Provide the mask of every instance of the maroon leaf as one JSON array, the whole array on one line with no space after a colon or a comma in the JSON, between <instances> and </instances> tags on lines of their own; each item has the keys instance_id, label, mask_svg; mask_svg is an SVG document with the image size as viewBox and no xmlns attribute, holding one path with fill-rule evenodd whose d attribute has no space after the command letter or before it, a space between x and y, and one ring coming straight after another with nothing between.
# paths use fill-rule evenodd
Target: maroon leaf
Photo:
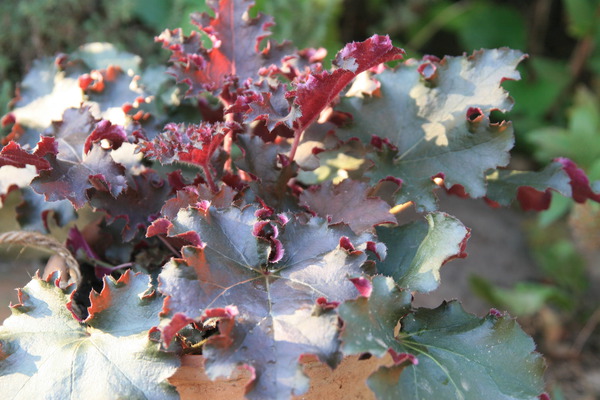
<instances>
[{"instance_id":1,"label":"maroon leaf","mask_svg":"<svg viewBox=\"0 0 600 400\"><path fill-rule=\"evenodd\" d=\"M86 146L89 135L94 131L97 121L91 113L89 107L83 107L79 108L69 108L65 110L60 121L53 121L52 125L43 134L53 136L58 148L58 157L62 159L74 161L79 160L83 154L88 152L90 146Z\"/></svg>"},{"instance_id":2,"label":"maroon leaf","mask_svg":"<svg viewBox=\"0 0 600 400\"><path fill-rule=\"evenodd\" d=\"M258 137L246 135L237 135L238 143L244 154L242 159L236 161L236 166L250 175L251 180L249 185L254 194L271 206L279 204L283 206L287 195L289 194L288 187L288 182L296 173L297 168L296 164L282 165L280 154L286 151L288 148L287 144L283 145L272 143L266 143Z\"/></svg>"},{"instance_id":3,"label":"maroon leaf","mask_svg":"<svg viewBox=\"0 0 600 400\"><path fill-rule=\"evenodd\" d=\"M111 124L111 122L107 120L103 120L98 123L92 133L87 138L84 145L84 152L87 153L91 148L93 143L98 143L99 141L104 149L118 149L127 138L125 131L121 126Z\"/></svg>"},{"instance_id":4,"label":"maroon leaf","mask_svg":"<svg viewBox=\"0 0 600 400\"><path fill-rule=\"evenodd\" d=\"M572 195L573 199L577 202L582 203L589 199L600 202L600 193L595 193L590 186L589 180L584 171L577 167L575 163L569 159L565 158L559 158L554 160L562 164L565 171L568 175L570 179L570 183L573 192Z\"/></svg>"},{"instance_id":5,"label":"maroon leaf","mask_svg":"<svg viewBox=\"0 0 600 400\"><path fill-rule=\"evenodd\" d=\"M338 185L328 182L316 188L305 190L300 197L300 202L310 210L321 216L329 219L331 223L345 223L357 234L368 230L372 230L375 225L397 222L395 216L390 213L390 205L381 199L369 195L371 188L366 183L345 179Z\"/></svg>"},{"instance_id":6,"label":"maroon leaf","mask_svg":"<svg viewBox=\"0 0 600 400\"><path fill-rule=\"evenodd\" d=\"M218 193L213 193L209 188L204 185L198 185L196 186L187 186L181 190L177 191L176 198L168 199L162 208L161 214L168 219L174 219L181 208L186 208L189 206L194 206L203 201L209 201L214 207L221 208L229 207L233 203L236 194L233 189L227 186L222 186Z\"/></svg>"},{"instance_id":7,"label":"maroon leaf","mask_svg":"<svg viewBox=\"0 0 600 400\"><path fill-rule=\"evenodd\" d=\"M266 90L260 89L249 102L249 111L245 116L246 121L264 120L269 131L273 131L277 126L284 125L293 130L294 121L301 116L301 111L291 106L291 102L286 97L286 93L287 89L285 85L281 84L275 88L267 87Z\"/></svg>"},{"instance_id":8,"label":"maroon leaf","mask_svg":"<svg viewBox=\"0 0 600 400\"><path fill-rule=\"evenodd\" d=\"M0 152L0 167L7 165L13 166L19 168L25 168L26 165L34 165L38 171L50 168L50 164L44 159L36 153L32 154L22 149L20 145L14 141L10 141Z\"/></svg>"},{"instance_id":9,"label":"maroon leaf","mask_svg":"<svg viewBox=\"0 0 600 400\"><path fill-rule=\"evenodd\" d=\"M297 121L298 129L303 130L313 122L320 114L322 110L329 106L342 90L360 73L385 62L401 59L404 53L402 49L393 46L389 37L375 35L363 42L354 42L346 45L336 56L334 63L338 68L332 72L312 73L303 83L299 83L294 93L295 97L295 102L300 108L302 115Z\"/></svg>"},{"instance_id":10,"label":"maroon leaf","mask_svg":"<svg viewBox=\"0 0 600 400\"><path fill-rule=\"evenodd\" d=\"M550 205L552 195L551 191L556 191L565 196L571 196L571 188L569 184L569 177L563 165L558 162L553 162L541 171L526 171L504 170L493 171L487 174L487 189L486 200L494 205L507 206L515 199L517 199L523 210L534 210L539 211L547 209Z\"/></svg>"},{"instance_id":11,"label":"maroon leaf","mask_svg":"<svg viewBox=\"0 0 600 400\"><path fill-rule=\"evenodd\" d=\"M170 194L170 186L163 180L152 170L147 170L138 175L132 176L133 182L118 196L112 196L108 193L104 191L95 191L91 197L90 204L106 212L111 222L113 222L117 219L123 219L127 222L122 232L124 241L128 242L132 240L140 229L145 230L148 226L158 215L161 208Z\"/></svg>"},{"instance_id":12,"label":"maroon leaf","mask_svg":"<svg viewBox=\"0 0 600 400\"><path fill-rule=\"evenodd\" d=\"M253 371L254 378L247 388L250 399L283 398L302 393L309 387L297 362L301 354L317 354L321 360L334 367L338 361L337 316L318 306L318 312L314 311L316 302L339 302L356 297L359 293L349 278L361 276L361 266L366 261L365 248L370 235L357 236L344 226L330 226L320 218L313 218L303 224L298 217L292 215L267 221L270 231L282 244L283 255L278 262L269 262L273 249L265 239L266 220L257 218L258 207L219 209L211 207L205 209L181 209L168 230L173 237L193 232L202 239L198 247L183 247L183 258L174 260L165 266L159 278L161 291L168 296L167 307L172 314L182 314L186 318L201 321L209 317L214 310L235 306L237 310L235 321L229 318L220 321L220 335L210 339L204 349L207 372L210 377L230 374L239 365L245 365ZM345 250L339 243L344 236L353 243L354 251ZM171 325L169 319L162 325Z\"/></svg>"},{"instance_id":13,"label":"maroon leaf","mask_svg":"<svg viewBox=\"0 0 600 400\"><path fill-rule=\"evenodd\" d=\"M165 130L152 141L141 143L141 148L147 158L159 160L162 164L169 164L173 162L183 162L206 167L210 162L211 157L219 147L225 135L233 129L228 124L222 123L208 124L210 123L192 124L187 125L171 123L165 126Z\"/></svg>"},{"instance_id":14,"label":"maroon leaf","mask_svg":"<svg viewBox=\"0 0 600 400\"><path fill-rule=\"evenodd\" d=\"M121 165L114 162L110 154L110 150L104 150L98 145L93 145L92 149L80 159L71 151L68 159L60 159L56 154L48 154L46 158L53 169L41 171L40 175L32 181L32 188L37 192L45 195L46 201L56 201L68 198L76 209L81 208L88 200L87 190L94 188L108 192L113 196L118 196L126 186L126 181L124 175L124 169Z\"/></svg>"},{"instance_id":15,"label":"maroon leaf","mask_svg":"<svg viewBox=\"0 0 600 400\"><path fill-rule=\"evenodd\" d=\"M156 39L173 52L171 59L173 66L169 69L179 82L184 82L190 86L188 96L194 96L204 91L220 91L228 78L236 77L242 82L251 79L255 80L259 78L259 69L273 65L281 65L281 59L287 54L291 53L291 49L285 44L279 45L267 40L262 50L260 46L264 38L271 34L268 28L273 24L272 18L260 14L255 18L250 18L248 10L253 5L253 1L241 0L212 0L207 3L215 12L214 18L205 13L192 15L192 22L209 37L212 43L212 49L204 48L198 32L192 32L190 36L184 36L180 30L166 31Z\"/></svg>"}]
</instances>

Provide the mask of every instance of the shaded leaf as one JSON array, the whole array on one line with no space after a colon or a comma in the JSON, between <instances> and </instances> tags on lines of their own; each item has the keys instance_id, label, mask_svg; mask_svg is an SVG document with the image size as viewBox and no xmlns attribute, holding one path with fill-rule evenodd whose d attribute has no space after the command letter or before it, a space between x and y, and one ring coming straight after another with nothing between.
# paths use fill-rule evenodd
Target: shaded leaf
<instances>
[{"instance_id":1,"label":"shaded leaf","mask_svg":"<svg viewBox=\"0 0 600 400\"><path fill-rule=\"evenodd\" d=\"M503 288L495 285L484 278L474 275L469 278L469 284L474 293L494 307L508 311L517 316L530 316L538 312L550 303L556 304L566 308L573 305L573 301L565 291L554 285L545 284L533 282L518 282L511 288Z\"/></svg>"},{"instance_id":2,"label":"shaded leaf","mask_svg":"<svg viewBox=\"0 0 600 400\"><path fill-rule=\"evenodd\" d=\"M161 208L165 203L171 192L171 187L152 170L148 169L138 175L134 175L130 184L122 193L117 196L113 196L109 193L105 191L94 191L91 197L90 204L94 207L103 210L108 216L111 223L118 219L122 219L126 222L122 232L124 242L130 242L140 230L145 230L159 214Z\"/></svg>"},{"instance_id":3,"label":"shaded leaf","mask_svg":"<svg viewBox=\"0 0 600 400\"><path fill-rule=\"evenodd\" d=\"M174 219L179 211L181 209L190 206L195 206L200 202L205 200L210 201L210 204L218 208L225 208L230 206L233 202L236 194L234 190L227 186L222 186L219 191L216 193L211 192L209 188L204 185L198 185L196 186L185 186L182 190L178 190L175 198L167 200L161 210L161 214L168 219Z\"/></svg>"},{"instance_id":4,"label":"shaded leaf","mask_svg":"<svg viewBox=\"0 0 600 400\"><path fill-rule=\"evenodd\" d=\"M523 332L514 319L491 313L482 319L465 312L458 302L444 303L436 309L419 309L401 320L402 327L399 336L390 345L396 354L408 353L417 358L404 358L413 361L388 367L380 367L366 382L379 399L417 398L422 399L474 400L488 398L512 400L517 399L536 400L543 390L544 362L540 354L534 352L535 346L532 339Z\"/></svg>"},{"instance_id":5,"label":"shaded leaf","mask_svg":"<svg viewBox=\"0 0 600 400\"><path fill-rule=\"evenodd\" d=\"M127 273L118 281L106 277L102 292L91 296L90 316L81 324L74 318L65 305L69 299L69 292L58 288L52 281L48 282L36 277L24 288L19 291L20 304L12 305L12 314L0 329L0 380L3 390L3 396L10 398L39 398L41 393L48 398L94 398L177 399L176 391L166 383L166 379L175 372L179 363L174 355L159 351L157 345L149 341L148 330L158 323L158 315L162 307L161 298L152 292L148 292L149 280L146 276Z\"/></svg>"},{"instance_id":6,"label":"shaded leaf","mask_svg":"<svg viewBox=\"0 0 600 400\"><path fill-rule=\"evenodd\" d=\"M432 178L442 176L447 188L457 184L462 185L471 197L482 197L486 194L485 173L489 169L507 165L509 158L508 151L513 145L512 127L509 123L491 124L489 120L490 111L496 109L506 112L513 106L507 92L500 85L504 79L520 79L515 67L525 57L520 52L506 49L477 51L470 57L446 57L438 63L427 58L421 61L410 60L398 66L396 70L384 72L374 76L381 84L381 97L363 98L344 98L341 111L349 112L354 116L352 128L338 131L344 137L358 136L366 143L370 142L373 135L389 141L389 146L378 152L375 160L376 168L371 175L377 179L393 176L404 181L397 202L414 201L419 211L431 211L436 209ZM423 66L431 68L434 74L422 76Z\"/></svg>"},{"instance_id":7,"label":"shaded leaf","mask_svg":"<svg viewBox=\"0 0 600 400\"><path fill-rule=\"evenodd\" d=\"M169 235L195 237L197 247L183 247L183 258L174 260L165 266L159 278L161 292L168 296L167 305L171 314L180 317L167 320L166 327L172 324L179 327L178 319L200 321L214 313L227 314L227 318L221 321L219 336L210 339L205 348L207 374L211 377L230 375L237 366L244 365L253 370L255 377L249 386L247 396L252 399L278 399L302 393L309 388L297 360L302 353L317 354L321 360L334 367L339 360L336 315L321 308L316 301L322 297L327 302L338 302L355 297L358 293L349 278L361 275L366 256L363 251L370 236L357 237L344 226L329 226L322 219L314 218L303 224L296 216L278 217L272 220L259 220L255 215L259 209L253 207L221 209L210 207L206 209L181 209L169 229ZM267 241L267 231L282 244L278 249ZM273 251L283 252L276 262L270 262ZM348 243L342 246L344 236ZM347 250L350 245L355 250Z\"/></svg>"},{"instance_id":8,"label":"shaded leaf","mask_svg":"<svg viewBox=\"0 0 600 400\"><path fill-rule=\"evenodd\" d=\"M369 377L367 384L375 393L378 399L481 399L485 398L502 399L535 399L544 389L543 379L544 363L540 355L535 352L533 340L524 333L512 318L506 316L490 315L480 318L464 312L458 302L444 303L436 309L420 309L410 312L410 293L400 290L390 278L375 276L372 283L373 290L370 296L348 301L339 306L339 313L344 322L344 328L341 335L342 348L347 355L368 352L381 356L387 351L391 354L395 365L381 367ZM399 320L401 327L399 334L393 334Z\"/></svg>"},{"instance_id":9,"label":"shaded leaf","mask_svg":"<svg viewBox=\"0 0 600 400\"><path fill-rule=\"evenodd\" d=\"M286 96L287 90L287 85L279 84L276 88L268 87L264 88L265 84L255 91L249 99L245 99L248 103L249 111L243 116L248 123L257 120L264 120L268 130L272 131L280 125L284 125L293 130L294 121L301 116L301 112L296 108L292 107L291 102Z\"/></svg>"},{"instance_id":10,"label":"shaded leaf","mask_svg":"<svg viewBox=\"0 0 600 400\"><path fill-rule=\"evenodd\" d=\"M75 162L82 157L83 154L88 152L89 148L85 150L87 140L90 135L94 131L97 121L91 113L89 107L83 107L79 108L70 108L66 109L61 117L54 121L50 127L44 131L45 135L54 137L58 152L58 158Z\"/></svg>"},{"instance_id":11,"label":"shaded leaf","mask_svg":"<svg viewBox=\"0 0 600 400\"><path fill-rule=\"evenodd\" d=\"M390 213L390 205L379 198L370 196L371 188L365 183L347 179L334 186L330 181L316 188L305 190L300 196L300 203L318 215L327 218L330 223L345 223L357 234L368 230L372 230L375 225L390 223L396 224L396 217Z\"/></svg>"},{"instance_id":12,"label":"shaded leaf","mask_svg":"<svg viewBox=\"0 0 600 400\"><path fill-rule=\"evenodd\" d=\"M407 290L400 290L391 278L376 275L372 280L371 285L372 290L369 296L347 301L339 307L339 314L344 323L340 338L342 342L342 350L347 355L359 354L367 352L379 357L383 356L387 353L391 343L395 342L394 330L399 320L411 311L412 294Z\"/></svg>"},{"instance_id":13,"label":"shaded leaf","mask_svg":"<svg viewBox=\"0 0 600 400\"><path fill-rule=\"evenodd\" d=\"M393 277L400 287L423 292L429 292L436 289L440 282L439 270L447 262L452 259L466 256L465 250L466 242L470 235L470 230L464 227L460 221L444 213L432 213L425 216L426 221L419 221L396 227L377 227L376 231L379 240L385 244L388 250L388 255L384 260L377 263L378 272Z\"/></svg>"},{"instance_id":14,"label":"shaded leaf","mask_svg":"<svg viewBox=\"0 0 600 400\"><path fill-rule=\"evenodd\" d=\"M21 189L23 201L16 207L17 220L22 229L27 230L32 230L40 232L49 232L49 221L51 217L59 226L64 226L71 221L78 217L72 204L68 200L46 201L43 195L37 193L27 186Z\"/></svg>"},{"instance_id":15,"label":"shaded leaf","mask_svg":"<svg viewBox=\"0 0 600 400\"><path fill-rule=\"evenodd\" d=\"M570 180L568 175L564 170L563 165L558 162L554 162L545 167L544 170L538 172L524 171L499 170L488 173L487 178L488 185L486 198L495 202L503 206L508 206L516 198L524 210L535 210L540 211L548 208L552 197L551 190L556 191L566 196L571 196L571 188L569 184Z\"/></svg>"},{"instance_id":16,"label":"shaded leaf","mask_svg":"<svg viewBox=\"0 0 600 400\"><path fill-rule=\"evenodd\" d=\"M294 199L288 202L289 196L288 183L292 177L296 175L297 165L289 162L287 158L279 155L288 150L288 146L284 144L266 143L261 139L257 137L246 135L238 135L237 139L237 143L243 151L243 157L235 161L235 165L249 174L251 179L249 185L253 193L269 205L274 206L279 205L278 209L284 209L295 208L297 201ZM287 165L283 165L282 161L287 162Z\"/></svg>"}]
</instances>

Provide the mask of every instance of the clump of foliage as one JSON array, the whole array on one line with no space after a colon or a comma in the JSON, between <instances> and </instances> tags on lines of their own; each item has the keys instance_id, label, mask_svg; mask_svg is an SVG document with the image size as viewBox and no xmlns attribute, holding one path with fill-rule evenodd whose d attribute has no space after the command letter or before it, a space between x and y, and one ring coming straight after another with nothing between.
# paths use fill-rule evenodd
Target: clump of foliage
<instances>
[{"instance_id":1,"label":"clump of foliage","mask_svg":"<svg viewBox=\"0 0 600 400\"><path fill-rule=\"evenodd\" d=\"M215 14L192 14L197 30L186 36L180 29L164 31L156 40L171 52L169 75L157 67L142 68L140 59L102 44L87 45L72 54L36 63L23 82L12 110L2 121L6 134L0 156L0 195L19 189L24 197L16 216L24 229L47 231L51 217L59 224L75 223L64 246L78 259L80 278L69 284L67 276L36 277L19 292L19 301L0 330L0 381L8 398L34 396L42 391L56 396L150 398L177 398L166 380L177 369L180 354L202 353L209 377L228 376L240 365L253 371L246 395L249 399L283 399L306 392L309 383L299 363L300 355L313 354L333 368L344 356L367 353L380 357L389 353L395 362L376 371L366 382L378 398L536 399L543 391L543 362L532 341L510 317L493 309L483 319L466 313L455 300L433 309L414 309L411 292L430 292L439 285L439 268L452 259L463 256L470 231L455 218L437 210L436 190L485 199L495 207L518 201L525 209L547 209L554 190L580 201L598 198L584 174L571 160L558 158L540 172L505 170L514 141L511 122L491 123L490 111L508 111L513 103L501 83L520 76L515 68L525 55L507 48L476 51L470 56L402 60L404 52L383 35L347 45L336 54L331 70L321 64L325 52L267 40L272 18L259 14L253 19L247 14L252 3L245 0L208 1ZM393 211L412 206L423 217L400 225ZM77 217L80 210L91 208L98 218L90 222Z\"/></svg>"}]
</instances>

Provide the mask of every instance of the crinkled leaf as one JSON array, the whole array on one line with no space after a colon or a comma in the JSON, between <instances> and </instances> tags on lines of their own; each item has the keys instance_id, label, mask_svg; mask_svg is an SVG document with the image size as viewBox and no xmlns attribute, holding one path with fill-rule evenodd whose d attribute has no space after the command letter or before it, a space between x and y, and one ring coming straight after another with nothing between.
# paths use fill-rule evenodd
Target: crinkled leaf
<instances>
[{"instance_id":1,"label":"crinkled leaf","mask_svg":"<svg viewBox=\"0 0 600 400\"><path fill-rule=\"evenodd\" d=\"M210 204L218 208L225 208L230 206L234 201L236 193L229 186L222 186L218 192L216 193L211 192L209 188L204 185L199 185L195 186L185 186L182 190L178 190L175 198L167 200L161 210L161 214L168 219L174 219L181 208L186 208L189 206L194 206L203 200L210 201Z\"/></svg>"},{"instance_id":2,"label":"crinkled leaf","mask_svg":"<svg viewBox=\"0 0 600 400\"><path fill-rule=\"evenodd\" d=\"M91 197L90 204L94 207L102 210L106 212L111 223L118 219L122 219L126 222L122 232L123 236L123 240L127 242L133 239L140 229L145 230L150 224L159 214L161 208L169 196L172 188L152 170L146 170L142 174L132 176L132 182L119 196L113 196L105 191L95 191Z\"/></svg>"},{"instance_id":3,"label":"crinkled leaf","mask_svg":"<svg viewBox=\"0 0 600 400\"><path fill-rule=\"evenodd\" d=\"M105 150L99 145L93 145L90 152L79 157L71 153L75 159L61 159L56 155L49 153L46 157L53 169L41 171L38 177L33 180L31 186L37 192L45 195L46 201L55 201L68 199L76 209L81 208L88 200L88 189L97 188L107 192L114 197L118 196L126 186L126 181L123 167L113 161L109 150Z\"/></svg>"},{"instance_id":4,"label":"crinkled leaf","mask_svg":"<svg viewBox=\"0 0 600 400\"><path fill-rule=\"evenodd\" d=\"M210 162L212 156L218 149L224 137L231 129L226 123L218 123L212 124L208 123L194 124L179 124L171 123L166 125L163 132L157 136L151 141L141 143L141 149L148 158L158 160L165 165L174 162L183 162L203 166L207 166Z\"/></svg>"},{"instance_id":5,"label":"crinkled leaf","mask_svg":"<svg viewBox=\"0 0 600 400\"><path fill-rule=\"evenodd\" d=\"M317 299L324 297L326 302L338 302L355 297L359 293L348 278L361 275L366 256L362 250L369 236L356 237L346 226L329 226L323 219L313 218L304 224L294 216L267 221L257 219L255 207L220 209L211 207L205 210L192 208L182 209L172 223L168 234L195 238L199 247L183 247L183 257L166 265L159 278L161 291L169 297L167 305L171 314L177 316L166 321L165 333L170 325L179 326L178 320L200 320L214 313L235 307L238 314L228 311L235 320L222 321L221 334L207 343L204 353L207 359L207 374L212 377L231 374L236 366L246 365L254 371L256 377L248 387L247 396L252 399L279 399L302 393L309 387L298 363L299 355L306 353L317 354L321 360L334 367L339 360L337 346L337 323L334 315L316 304ZM274 249L261 232L265 231L265 221L270 226L271 238L280 241L282 254L277 262L269 262ZM353 245L357 250L346 250Z\"/></svg>"},{"instance_id":6,"label":"crinkled leaf","mask_svg":"<svg viewBox=\"0 0 600 400\"><path fill-rule=\"evenodd\" d=\"M425 217L426 221L418 221L395 227L377 227L376 231L379 240L385 244L388 250L388 255L384 260L377 263L378 272L393 277L400 287L423 292L429 292L436 289L440 282L439 269L448 261L454 258L466 256L465 250L466 242L470 235L469 231L459 220L444 213L430 213Z\"/></svg>"},{"instance_id":7,"label":"crinkled leaf","mask_svg":"<svg viewBox=\"0 0 600 400\"><path fill-rule=\"evenodd\" d=\"M302 116L297 120L298 130L305 130L320 114L358 74L382 63L402 58L404 51L393 46L388 36L375 35L364 41L349 43L337 54L333 64L338 68L331 72L323 72L310 74L304 82L298 84L294 92L295 98L294 103L299 106Z\"/></svg>"},{"instance_id":8,"label":"crinkled leaf","mask_svg":"<svg viewBox=\"0 0 600 400\"><path fill-rule=\"evenodd\" d=\"M486 198L490 200L494 201L503 206L507 206L516 198L524 210L543 210L549 207L552 195L550 190L554 190L565 196L570 196L572 191L569 184L570 180L561 163L555 161L539 172L502 170L494 171L487 174L487 181L488 185Z\"/></svg>"},{"instance_id":9,"label":"crinkled leaf","mask_svg":"<svg viewBox=\"0 0 600 400\"><path fill-rule=\"evenodd\" d=\"M318 215L327 218L332 223L347 223L353 231L358 234L368 230L372 230L374 226L387 223L397 223L394 215L390 213L390 206L380 198L370 196L370 187L365 183L346 179L337 185L327 182L317 188L305 190L300 196L300 202Z\"/></svg>"},{"instance_id":10,"label":"crinkled leaf","mask_svg":"<svg viewBox=\"0 0 600 400\"><path fill-rule=\"evenodd\" d=\"M244 116L245 120L250 122L256 120L264 120L267 128L270 131L281 125L284 125L293 130L293 124L295 120L301 116L300 110L292 107L290 100L286 98L287 89L286 85L280 84L275 88L267 87L265 92L263 88L255 90L259 93L255 93L252 100L249 105L250 110Z\"/></svg>"},{"instance_id":11,"label":"crinkled leaf","mask_svg":"<svg viewBox=\"0 0 600 400\"><path fill-rule=\"evenodd\" d=\"M507 49L477 51L470 57L447 57L438 63L427 58L422 61L409 60L393 71L386 71L374 76L381 84L381 95L368 98L345 98L341 109L353 115L353 127L339 132L346 137L356 136L368 143L373 135L389 140L392 149L379 151L375 160L376 168L372 173L374 178L383 178L391 175L404 181L398 199L399 203L414 201L420 211L431 211L436 209L432 177L443 176L447 189L457 184L462 185L471 197L483 197L485 193L485 172L489 169L507 165L509 158L508 151L513 145L512 127L509 123L491 124L489 120L490 111L496 109L506 112L511 108L512 102L507 93L500 85L504 79L520 79L515 67L524 57L522 53Z\"/></svg>"},{"instance_id":12,"label":"crinkled leaf","mask_svg":"<svg viewBox=\"0 0 600 400\"><path fill-rule=\"evenodd\" d=\"M344 322L344 328L341 335L343 351L348 355L369 352L380 356L387 352L391 353L396 365L381 367L369 377L367 384L375 393L378 399L454 399L475 400L491 398L511 400L520 399L534 400L543 390L544 361L535 350L534 341L522 331L514 319L494 313L482 318L465 313L458 302L444 303L436 309L419 309L409 313L410 293L399 289L390 278L377 276L373 278L371 296L348 301L339 307L339 313ZM399 320L402 328L397 336L393 334Z\"/></svg>"},{"instance_id":13,"label":"crinkled leaf","mask_svg":"<svg viewBox=\"0 0 600 400\"><path fill-rule=\"evenodd\" d=\"M442 303L437 309L419 309L401 320L401 333L390 345L396 355L409 354L416 357L415 363L403 363L389 367L382 367L368 378L367 384L375 393L378 399L395 399L404 398L446 400L477 400L486 398L502 400L536 400L544 388L543 376L545 367L541 355L535 352L535 345L532 339L524 333L513 318L492 314L479 318L464 311L458 302Z\"/></svg>"},{"instance_id":14,"label":"crinkled leaf","mask_svg":"<svg viewBox=\"0 0 600 400\"><path fill-rule=\"evenodd\" d=\"M176 78L178 82L185 82L191 87L187 95L194 96L204 91L220 91L225 80L233 76L243 82L249 79L258 80L260 69L272 65L281 65L281 59L286 55L292 53L292 49L287 45L279 45L270 41L266 41L263 49L259 48L263 39L272 33L267 28L273 24L272 18L261 14L254 18L250 18L248 10L254 4L251 0L212 0L207 3L215 12L214 18L205 13L192 14L192 22L209 37L212 43L212 48L206 50L199 35L196 31L185 37L180 29L163 32L158 39L167 48L173 52L171 59L173 65L169 70Z\"/></svg>"},{"instance_id":15,"label":"crinkled leaf","mask_svg":"<svg viewBox=\"0 0 600 400\"><path fill-rule=\"evenodd\" d=\"M26 165L32 165L38 170L49 169L50 167L49 163L39 155L34 153L30 153L22 149L20 145L14 141L10 141L8 145L4 146L0 152L0 167L7 166L12 166L18 168L25 168Z\"/></svg>"},{"instance_id":16,"label":"crinkled leaf","mask_svg":"<svg viewBox=\"0 0 600 400\"><path fill-rule=\"evenodd\" d=\"M176 391L166 383L166 379L174 373L179 363L175 355L159 351L158 346L149 340L148 331L159 322L158 315L162 307L161 297L152 292L148 292L149 280L147 276L125 273L118 282L106 277L102 293L91 295L90 317L80 324L65 306L69 294L56 286L37 277L19 292L21 304L12 306L12 314L0 329L0 381L4 398L19 399L39 398L41 394L50 399L84 398L177 399Z\"/></svg>"}]
</instances>

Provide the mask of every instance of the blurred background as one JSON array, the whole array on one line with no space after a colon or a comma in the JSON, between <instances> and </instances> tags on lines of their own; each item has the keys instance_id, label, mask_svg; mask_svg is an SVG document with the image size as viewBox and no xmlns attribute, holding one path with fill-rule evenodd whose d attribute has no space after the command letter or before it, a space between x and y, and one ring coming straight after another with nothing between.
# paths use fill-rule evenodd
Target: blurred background
<instances>
[{"instance_id":1,"label":"blurred background","mask_svg":"<svg viewBox=\"0 0 600 400\"><path fill-rule=\"evenodd\" d=\"M585 170L592 181L600 180L600 0L469 0L455 1L433 0L256 0L255 13L259 11L275 16L274 38L279 41L291 38L297 47L326 47L330 60L346 42L363 40L375 33L391 35L395 45L406 49L408 58L430 54L438 56L468 54L477 49L507 46L524 51L531 57L520 65L522 80L503 84L516 101L510 114L493 118L513 120L516 137L512 169L536 169L558 156L569 157ZM554 193L550 210L537 214L525 213L517 209L491 209L481 201L443 197L440 208L456 216L474 231L468 246L469 258L451 263L442 270L442 287L432 295L416 301L429 306L437 306L442 299L459 298L469 311L482 314L492 307L510 311L535 339L548 361L548 389L553 399L600 399L600 204L577 204ZM111 42L119 49L140 55L146 65L164 64L169 55L152 39L166 28L182 27L187 33L193 29L188 16L192 12L209 10L202 0L1 0L0 5L0 115L8 112L15 88L37 58L71 52L87 42ZM9 315L8 303L17 299L13 288L25 285L33 274L45 264L48 256L31 250L2 246L0 256L0 320ZM13 190L0 211L0 232L19 228L13 216L21 194Z\"/></svg>"}]
</instances>

